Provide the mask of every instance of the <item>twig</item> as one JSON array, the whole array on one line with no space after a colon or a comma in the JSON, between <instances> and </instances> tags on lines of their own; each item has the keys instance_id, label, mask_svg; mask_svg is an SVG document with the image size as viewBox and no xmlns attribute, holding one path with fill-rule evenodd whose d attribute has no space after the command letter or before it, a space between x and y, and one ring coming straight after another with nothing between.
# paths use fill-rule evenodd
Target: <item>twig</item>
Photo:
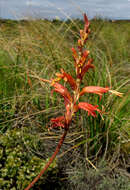
<instances>
[{"instance_id":1,"label":"twig","mask_svg":"<svg viewBox=\"0 0 130 190\"><path fill-rule=\"evenodd\" d=\"M95 165L94 167L94 165L86 156L86 159L93 168L97 171L99 170L97 169Z\"/></svg>"}]
</instances>

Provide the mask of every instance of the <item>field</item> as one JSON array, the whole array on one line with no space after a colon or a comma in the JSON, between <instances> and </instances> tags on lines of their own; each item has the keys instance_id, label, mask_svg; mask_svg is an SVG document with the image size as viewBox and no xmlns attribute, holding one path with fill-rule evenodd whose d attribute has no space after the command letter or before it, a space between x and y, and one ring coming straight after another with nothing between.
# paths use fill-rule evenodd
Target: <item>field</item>
<instances>
[{"instance_id":1,"label":"field","mask_svg":"<svg viewBox=\"0 0 130 190\"><path fill-rule=\"evenodd\" d=\"M47 79L54 78L56 73L62 68L74 76L74 63L71 48L77 46L77 41L79 37L79 31L84 25L83 21L78 20L68 20L65 22L57 20L50 21L46 20L34 20L24 21L0 20L0 189L5 190L23 190L41 170L54 151L58 141L62 133L62 129L55 129L48 131L50 118L58 116L65 111L62 99L55 93L51 96L51 87L38 79L43 78ZM93 118L83 111L79 111L75 116L66 139L56 159L48 170L35 185L33 189L45 189L49 190L53 189L102 190L106 189L111 190L129 190L130 168L130 127L130 109L130 78L130 37L129 33L130 29L130 21L112 21L97 19L91 21L91 33L87 42L86 47L90 52L90 56L94 61L95 69L87 73L83 81L85 85L109 87L122 93L124 97L120 98L112 94L104 94L101 100L95 95L85 95L82 100L90 102L94 105L99 105L99 109L104 110L102 117L98 113L96 118Z\"/></svg>"}]
</instances>

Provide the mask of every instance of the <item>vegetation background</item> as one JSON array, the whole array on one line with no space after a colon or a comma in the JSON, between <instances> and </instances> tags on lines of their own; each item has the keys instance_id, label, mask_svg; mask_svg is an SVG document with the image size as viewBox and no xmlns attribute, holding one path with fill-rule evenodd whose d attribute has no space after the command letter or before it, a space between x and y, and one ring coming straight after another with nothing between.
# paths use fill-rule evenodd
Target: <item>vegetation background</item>
<instances>
[{"instance_id":1,"label":"vegetation background","mask_svg":"<svg viewBox=\"0 0 130 190\"><path fill-rule=\"evenodd\" d=\"M23 190L32 180L36 176L52 154L62 133L59 129L48 132L49 121L51 117L59 116L64 110L61 98L55 94L51 96L51 88L38 80L39 77L49 79L54 77L55 73L59 71L61 67L74 76L74 68L71 47L76 47L77 40L79 37L79 31L83 26L83 21L79 20L68 20L64 22L59 20L47 21L49 20L23 20L19 21L5 20L0 19L0 24L0 189L5 190ZM124 93L123 99L106 93L101 100L96 96L91 95L82 98L95 105L98 104L100 108L106 110L102 119L99 114L96 119L87 116L85 112L80 111L75 117L66 140L58 157L45 174L34 187L33 189L68 189L85 190L83 189L100 190L109 189L114 190L118 189L125 190L129 190L130 168L130 130L129 126L130 120L129 116L130 98L129 92L130 86L130 81L129 77L130 71L130 37L129 33L130 29L130 21L110 21L96 18L91 21L91 33L88 41L86 47L90 52L91 57L94 59L95 70L87 73L84 80L84 84L89 85L109 86L113 89Z\"/></svg>"}]
</instances>

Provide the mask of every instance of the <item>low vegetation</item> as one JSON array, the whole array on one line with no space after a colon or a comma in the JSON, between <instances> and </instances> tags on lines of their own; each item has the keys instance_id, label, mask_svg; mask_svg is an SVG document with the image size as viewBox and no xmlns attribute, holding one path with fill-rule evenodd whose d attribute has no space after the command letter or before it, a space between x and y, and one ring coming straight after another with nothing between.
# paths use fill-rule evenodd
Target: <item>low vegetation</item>
<instances>
[{"instance_id":1,"label":"low vegetation","mask_svg":"<svg viewBox=\"0 0 130 190\"><path fill-rule=\"evenodd\" d=\"M55 20L51 21L45 20L13 21L9 20L0 20L0 188L7 190L24 189L37 175L41 170L55 149L56 145L59 140L62 133L62 129L54 129L48 132L50 118L56 117L65 111L61 99L58 95L50 96L51 89L48 85L39 80L39 78L53 79L56 73L62 68L68 72L74 74L73 58L71 54L71 47L76 47L77 40L79 37L79 31L83 26L83 22L79 20L69 20L65 22ZM79 111L75 117L70 128L66 139L60 153L47 172L32 189L38 189L42 188L51 189L84 189L84 188L102 190L106 188L115 190L118 189L129 189L130 168L129 163L130 145L129 112L130 97L129 92L130 82L129 78L130 66L130 38L129 34L130 26L129 21L121 21L111 22L106 20L96 19L91 21L91 33L86 45L89 50L94 61L95 68L94 72L90 71L83 79L84 84L87 85L110 87L113 89L124 93L122 99L111 94L104 94L100 102L99 97L91 95L85 95L81 100L90 102L94 105L99 105L99 109L104 110L103 118L98 114L96 118L88 117L84 111Z\"/></svg>"}]
</instances>

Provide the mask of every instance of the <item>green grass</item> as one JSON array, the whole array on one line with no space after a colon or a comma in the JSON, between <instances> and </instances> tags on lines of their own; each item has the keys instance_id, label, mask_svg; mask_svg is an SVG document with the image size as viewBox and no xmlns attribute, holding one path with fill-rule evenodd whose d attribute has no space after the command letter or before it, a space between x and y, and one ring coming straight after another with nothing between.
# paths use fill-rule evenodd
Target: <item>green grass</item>
<instances>
[{"instance_id":1,"label":"green grass","mask_svg":"<svg viewBox=\"0 0 130 190\"><path fill-rule=\"evenodd\" d=\"M83 28L83 22L76 20L64 22L56 21L51 22L39 20L33 21L1 21L0 36L0 127L0 140L17 129L23 137L20 143L17 138L13 140L20 145L20 149L24 150L23 141L26 145L25 157L31 156L35 156L39 159L46 159L51 155L62 132L61 130L53 131L48 134L47 127L50 118L61 114L64 110L60 96L51 96L51 88L37 79L39 77L48 79L53 78L56 72L63 68L74 76L74 68L71 47L76 47L79 34L79 29ZM129 77L130 67L130 36L128 35L130 30L130 23L126 21L118 21L114 23L104 20L91 20L91 32L90 37L87 43L86 48L90 50L90 55L94 60L95 70L86 74L84 81L84 85L90 85L109 86L114 89L124 93L123 99L112 95L104 95L101 102L96 95L87 95L82 99L95 105L98 104L100 109L105 109L104 120L99 114L96 119L90 117L84 112L79 112L75 117L66 140L66 144L62 149L61 155L58 157L66 163L69 157L74 164L75 170L77 162L81 159L86 160L86 156L98 169L98 164L101 160L106 162L112 170L119 167L128 168L129 140L130 136L129 123L129 115L130 97L129 93L130 83ZM2 170L8 168L8 154L2 155L0 158L3 165L1 166ZM8 150L8 143L15 143L8 139L7 145L1 140L0 145L1 151ZM32 139L33 147L28 141L26 127L30 136L35 136L37 140ZM79 152L76 163L74 162L75 158L75 154L78 150ZM0 179L5 180L7 176L3 176L0 172ZM31 83L29 86L27 73L29 73ZM25 166L28 166L28 159L26 159ZM31 77L32 73L36 77ZM86 167L91 168L91 164ZM58 161L59 165L63 162ZM14 188L13 183L11 187ZM12 178L14 179L14 174Z\"/></svg>"}]
</instances>

